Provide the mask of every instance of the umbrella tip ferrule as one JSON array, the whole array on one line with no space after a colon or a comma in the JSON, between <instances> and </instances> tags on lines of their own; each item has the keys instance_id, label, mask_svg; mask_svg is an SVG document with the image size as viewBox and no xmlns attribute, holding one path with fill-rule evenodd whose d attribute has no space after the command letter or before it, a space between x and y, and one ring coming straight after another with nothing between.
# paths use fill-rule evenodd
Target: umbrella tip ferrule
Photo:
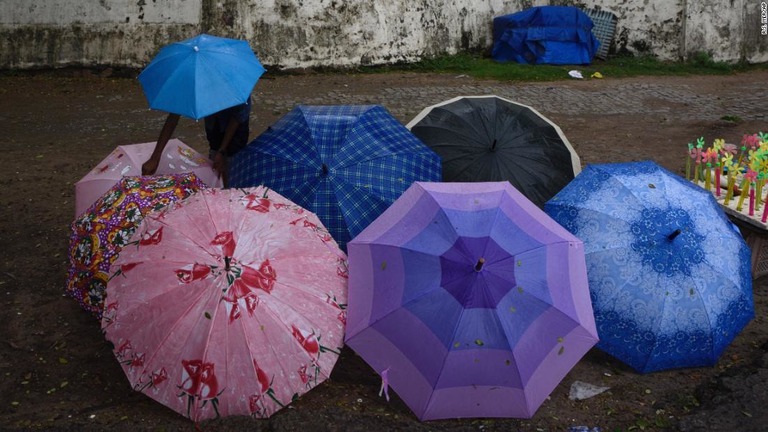
<instances>
[{"instance_id":1,"label":"umbrella tip ferrule","mask_svg":"<svg viewBox=\"0 0 768 432\"><path fill-rule=\"evenodd\" d=\"M195 45L194 47L193 45L193 49L195 52L199 52L199 47Z\"/></svg>"},{"instance_id":2,"label":"umbrella tip ferrule","mask_svg":"<svg viewBox=\"0 0 768 432\"><path fill-rule=\"evenodd\" d=\"M670 241L674 240L682 231L681 230L681 229L677 229L667 236Z\"/></svg>"},{"instance_id":3,"label":"umbrella tip ferrule","mask_svg":"<svg viewBox=\"0 0 768 432\"><path fill-rule=\"evenodd\" d=\"M481 257L482 258L479 258L474 268L474 269L476 272L480 272L482 269L485 262L485 259Z\"/></svg>"},{"instance_id":4,"label":"umbrella tip ferrule","mask_svg":"<svg viewBox=\"0 0 768 432\"><path fill-rule=\"evenodd\" d=\"M321 167L323 176L327 176L329 172L329 168L328 167L324 162Z\"/></svg>"}]
</instances>

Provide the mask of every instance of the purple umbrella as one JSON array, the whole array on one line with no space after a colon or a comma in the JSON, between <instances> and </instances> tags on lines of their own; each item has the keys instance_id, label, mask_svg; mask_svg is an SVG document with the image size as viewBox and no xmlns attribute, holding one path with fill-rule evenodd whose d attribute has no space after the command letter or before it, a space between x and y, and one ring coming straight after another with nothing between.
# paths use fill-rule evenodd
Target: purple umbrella
<instances>
[{"instance_id":1,"label":"purple umbrella","mask_svg":"<svg viewBox=\"0 0 768 432\"><path fill-rule=\"evenodd\" d=\"M349 288L346 342L389 384L421 420L468 417L530 417L576 363L598 341L588 289L583 244L506 182L478 183L415 183L389 208L349 243Z\"/></svg>"}]
</instances>

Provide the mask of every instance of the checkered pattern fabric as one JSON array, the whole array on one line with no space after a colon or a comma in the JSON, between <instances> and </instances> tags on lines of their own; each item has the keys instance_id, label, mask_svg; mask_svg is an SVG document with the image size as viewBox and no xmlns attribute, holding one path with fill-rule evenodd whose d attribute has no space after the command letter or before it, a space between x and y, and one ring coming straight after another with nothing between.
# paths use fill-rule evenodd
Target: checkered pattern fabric
<instances>
[{"instance_id":1,"label":"checkered pattern fabric","mask_svg":"<svg viewBox=\"0 0 768 432\"><path fill-rule=\"evenodd\" d=\"M374 105L305 106L299 105L279 120L238 154L230 168L230 187L267 186L317 215L340 246L346 250L346 243L357 235L387 208L415 181L441 181L441 161L438 155L419 140L383 107Z\"/></svg>"}]
</instances>

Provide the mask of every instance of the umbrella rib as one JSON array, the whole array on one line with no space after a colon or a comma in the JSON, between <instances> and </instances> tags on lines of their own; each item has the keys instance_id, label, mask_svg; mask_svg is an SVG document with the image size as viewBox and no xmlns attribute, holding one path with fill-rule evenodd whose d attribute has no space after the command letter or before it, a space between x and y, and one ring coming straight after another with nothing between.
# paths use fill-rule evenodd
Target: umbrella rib
<instances>
[{"instance_id":1,"label":"umbrella rib","mask_svg":"<svg viewBox=\"0 0 768 432\"><path fill-rule=\"evenodd\" d=\"M442 364L440 368L440 372L436 378L435 385L439 383L445 369L446 362L451 351L450 344L447 348L447 354L443 357ZM425 405L425 413L428 409L436 392L432 391ZM456 340L456 336L458 332L458 325L455 324L451 340ZM457 323L460 322L465 312L465 309L462 309Z\"/></svg>"},{"instance_id":2,"label":"umbrella rib","mask_svg":"<svg viewBox=\"0 0 768 432\"><path fill-rule=\"evenodd\" d=\"M480 159L482 159L485 154L483 153L475 153L471 159L465 156L458 156L454 158L448 159L444 159L444 165L449 162L452 162L456 160L462 160L467 161L456 170L456 177L462 178L461 175L470 170L475 164L479 164Z\"/></svg>"},{"instance_id":3,"label":"umbrella rib","mask_svg":"<svg viewBox=\"0 0 768 432\"><path fill-rule=\"evenodd\" d=\"M292 331L279 316L275 311L269 308L265 308L266 315L270 315L277 326L282 326L283 330L289 333ZM276 344L271 341L268 345L270 350L275 358L280 358L276 348ZM278 362L280 366L279 366L284 376L289 377L292 372L284 369L284 362ZM278 302L285 307L285 303L275 297L271 297L276 302ZM298 341L294 337L290 337L291 344L298 344ZM302 354L306 353L303 347L299 346L299 350ZM291 394L298 393L291 385ZM265 337L269 340L271 339L269 333L265 332ZM260 326L263 320L259 319ZM293 382L289 380L289 382Z\"/></svg>"},{"instance_id":4,"label":"umbrella rib","mask_svg":"<svg viewBox=\"0 0 768 432\"><path fill-rule=\"evenodd\" d=\"M161 86L156 93L158 95L163 94L167 86L172 87L173 77L182 73L182 68L176 68L165 80ZM187 57L183 62L192 61L187 54L182 54L181 55ZM201 117L191 117L195 120L197 120ZM182 113L178 112L175 114L186 115ZM196 106L194 115L196 115ZM165 92L170 92L169 90Z\"/></svg>"},{"instance_id":5,"label":"umbrella rib","mask_svg":"<svg viewBox=\"0 0 768 432\"><path fill-rule=\"evenodd\" d=\"M152 361L161 350L161 348L170 337L177 333L174 331L180 324L181 320L177 320L168 330L160 342L155 346L157 347L144 364L147 366L152 364ZM195 301L190 301L187 308L181 316L188 314L198 302L200 298L205 297L206 289L199 289L200 292ZM187 334L187 340L194 334L190 330ZM142 374L147 371L146 366L142 369ZM169 291L164 294L171 295L172 291ZM185 289L189 287L181 287ZM213 322L213 318L212 316L211 322ZM156 296L151 299L157 298Z\"/></svg>"},{"instance_id":6,"label":"umbrella rib","mask_svg":"<svg viewBox=\"0 0 768 432\"><path fill-rule=\"evenodd\" d=\"M669 300L669 296L665 294L661 307L660 312L660 316L656 319L653 331L654 339L653 345L647 357L643 363L643 370L645 370L651 361L654 357L654 353L659 345L659 330L662 326L665 320L665 314L664 312L667 306Z\"/></svg>"},{"instance_id":7,"label":"umbrella rib","mask_svg":"<svg viewBox=\"0 0 768 432\"><path fill-rule=\"evenodd\" d=\"M381 159L390 158L398 156L412 156L415 154L420 154L411 149L403 149L405 150L379 155L374 157L373 154L363 156L369 156L369 157L349 159L349 163L342 164L340 163L333 164L334 169L338 170L345 168L353 167L360 164L375 161Z\"/></svg>"},{"instance_id":8,"label":"umbrella rib","mask_svg":"<svg viewBox=\"0 0 768 432\"><path fill-rule=\"evenodd\" d=\"M701 304L705 314L707 318L707 321L710 325L710 332L712 328L712 320L711 313L708 307L706 302L704 302L698 284L698 280L694 280L697 297L696 301ZM716 358L714 348L715 348L714 337L712 337L711 340L710 353L712 357L710 358Z\"/></svg>"},{"instance_id":9,"label":"umbrella rib","mask_svg":"<svg viewBox=\"0 0 768 432\"><path fill-rule=\"evenodd\" d=\"M276 344L271 339L269 332L263 332L264 336L267 340L267 345L274 359L281 358L276 348ZM282 322L274 312L270 308L264 307L265 311L265 315L269 316L276 326L280 326ZM278 361L280 371L282 372L282 376L290 377L290 374L284 369L283 362ZM260 327L266 328L266 326L258 313L255 317ZM279 374L274 374L270 377L269 388L272 388L272 380ZM253 352L251 349L250 340L246 337L246 344L247 342L249 352ZM254 366L253 373L255 374L258 382L258 374ZM245 328L245 323L244 321L240 324ZM291 386L291 392L295 393L293 388ZM278 401L279 404L283 404L283 401ZM277 395L272 396L277 400ZM290 384L293 381L287 380ZM251 360L255 360L252 356Z\"/></svg>"}]
</instances>

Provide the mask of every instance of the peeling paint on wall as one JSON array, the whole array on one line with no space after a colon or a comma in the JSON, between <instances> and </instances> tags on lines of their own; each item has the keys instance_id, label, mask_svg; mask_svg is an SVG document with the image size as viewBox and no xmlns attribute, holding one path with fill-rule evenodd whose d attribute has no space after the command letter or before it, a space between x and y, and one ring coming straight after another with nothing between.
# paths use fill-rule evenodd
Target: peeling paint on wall
<instances>
[{"instance_id":1,"label":"peeling paint on wall","mask_svg":"<svg viewBox=\"0 0 768 432\"><path fill-rule=\"evenodd\" d=\"M296 68L318 66L353 66L415 61L425 57L456 53L460 51L488 51L492 42L492 17L524 9L520 1L424 0L381 2L357 2L338 0L319 0L298 2L291 0L258 1L249 0L250 11L244 18L245 31L263 62L281 67Z\"/></svg>"},{"instance_id":2,"label":"peeling paint on wall","mask_svg":"<svg viewBox=\"0 0 768 432\"><path fill-rule=\"evenodd\" d=\"M427 57L467 51L487 52L492 44L492 21L494 17L541 5L571 5L608 11L618 15L617 32L611 53L623 51L653 55L663 60L685 59L703 50L715 60L768 62L768 38L760 35L760 2L748 0L463 0L400 0L363 2L352 0L4 0L0 4L0 68L54 67L68 65L100 65L142 67L167 43L203 32L248 40L263 63L273 68L338 67L412 62Z\"/></svg>"}]
</instances>

